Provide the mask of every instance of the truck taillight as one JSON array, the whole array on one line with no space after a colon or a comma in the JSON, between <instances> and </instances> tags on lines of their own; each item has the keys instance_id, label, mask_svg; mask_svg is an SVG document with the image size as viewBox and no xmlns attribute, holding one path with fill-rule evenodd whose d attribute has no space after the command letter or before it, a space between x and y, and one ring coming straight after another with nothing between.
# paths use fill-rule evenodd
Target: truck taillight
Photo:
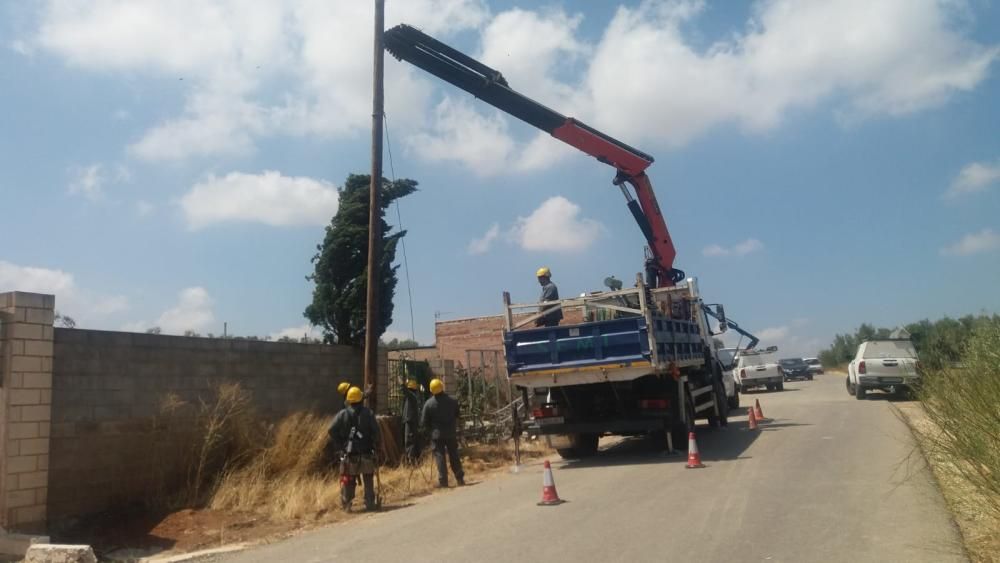
<instances>
[{"instance_id":1,"label":"truck taillight","mask_svg":"<svg viewBox=\"0 0 1000 563\"><path fill-rule=\"evenodd\" d=\"M741 369L740 372L740 377L742 378L746 377L746 371L745 369Z\"/></svg>"},{"instance_id":2,"label":"truck taillight","mask_svg":"<svg viewBox=\"0 0 1000 563\"><path fill-rule=\"evenodd\" d=\"M640 409L647 410L666 410L669 406L669 401L666 399L645 399L639 401L639 405Z\"/></svg>"},{"instance_id":3,"label":"truck taillight","mask_svg":"<svg viewBox=\"0 0 1000 563\"><path fill-rule=\"evenodd\" d=\"M546 405L544 406L535 408L532 412L534 418L544 418L560 416L561 412L560 408L556 405Z\"/></svg>"},{"instance_id":4,"label":"truck taillight","mask_svg":"<svg viewBox=\"0 0 1000 563\"><path fill-rule=\"evenodd\" d=\"M861 374L866 374L866 365L865 361L861 361L858 366L858 373Z\"/></svg>"}]
</instances>

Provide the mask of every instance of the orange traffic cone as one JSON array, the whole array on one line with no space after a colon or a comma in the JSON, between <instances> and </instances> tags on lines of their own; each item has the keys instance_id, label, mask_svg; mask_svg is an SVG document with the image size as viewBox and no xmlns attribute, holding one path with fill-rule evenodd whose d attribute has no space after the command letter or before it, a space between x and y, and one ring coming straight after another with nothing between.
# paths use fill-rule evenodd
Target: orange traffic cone
<instances>
[{"instance_id":1,"label":"orange traffic cone","mask_svg":"<svg viewBox=\"0 0 1000 563\"><path fill-rule=\"evenodd\" d=\"M756 419L759 421L763 421L765 417L764 416L760 404L759 399L755 399L755 407L754 407Z\"/></svg>"},{"instance_id":2,"label":"orange traffic cone","mask_svg":"<svg viewBox=\"0 0 1000 563\"><path fill-rule=\"evenodd\" d=\"M537 504L540 506L558 505L564 502L558 496L554 482L551 466L549 461L545 459L543 474L543 483L542 500Z\"/></svg>"},{"instance_id":3,"label":"orange traffic cone","mask_svg":"<svg viewBox=\"0 0 1000 563\"><path fill-rule=\"evenodd\" d=\"M748 412L749 430L757 430L758 428L757 419L755 415L754 408L750 407L752 408L748 408Z\"/></svg>"},{"instance_id":4,"label":"orange traffic cone","mask_svg":"<svg viewBox=\"0 0 1000 563\"><path fill-rule=\"evenodd\" d=\"M700 453L697 446L694 432L689 432L688 457L686 468L702 468L706 466L701 462Z\"/></svg>"}]
</instances>

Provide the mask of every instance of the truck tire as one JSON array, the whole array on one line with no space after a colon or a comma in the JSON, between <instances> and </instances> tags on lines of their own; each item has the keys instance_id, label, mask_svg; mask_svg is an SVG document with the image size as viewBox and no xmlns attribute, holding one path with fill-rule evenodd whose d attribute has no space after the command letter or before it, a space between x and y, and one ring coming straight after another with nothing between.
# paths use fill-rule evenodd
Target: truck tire
<instances>
[{"instance_id":1,"label":"truck tire","mask_svg":"<svg viewBox=\"0 0 1000 563\"><path fill-rule=\"evenodd\" d=\"M810 374L806 376L807 380L812 381L814 376L812 375L814 374Z\"/></svg>"},{"instance_id":2,"label":"truck tire","mask_svg":"<svg viewBox=\"0 0 1000 563\"><path fill-rule=\"evenodd\" d=\"M718 428L724 427L728 425L728 409L729 407L725 393L724 387L717 380L713 386L716 406L720 415L710 414L708 417L708 421L711 427Z\"/></svg>"},{"instance_id":3,"label":"truck tire","mask_svg":"<svg viewBox=\"0 0 1000 563\"><path fill-rule=\"evenodd\" d=\"M728 399L728 405L731 410L739 408L740 397L740 393L738 387L734 391L734 395Z\"/></svg>"},{"instance_id":4,"label":"truck tire","mask_svg":"<svg viewBox=\"0 0 1000 563\"><path fill-rule=\"evenodd\" d=\"M860 385L855 385L855 396L857 400L864 400L866 397L866 389Z\"/></svg>"},{"instance_id":5,"label":"truck tire","mask_svg":"<svg viewBox=\"0 0 1000 563\"><path fill-rule=\"evenodd\" d=\"M570 436L571 447L567 448L561 448L557 449L557 453L564 459L576 459L588 457L593 455L598 451L599 434L586 433L584 434L575 434Z\"/></svg>"},{"instance_id":6,"label":"truck tire","mask_svg":"<svg viewBox=\"0 0 1000 563\"><path fill-rule=\"evenodd\" d=\"M846 387L848 394L853 396L854 394L854 390L849 377L845 378Z\"/></svg>"},{"instance_id":7,"label":"truck tire","mask_svg":"<svg viewBox=\"0 0 1000 563\"><path fill-rule=\"evenodd\" d=\"M784 386L783 382L779 382L776 386L776 390L779 391L779 392L784 390Z\"/></svg>"}]
</instances>

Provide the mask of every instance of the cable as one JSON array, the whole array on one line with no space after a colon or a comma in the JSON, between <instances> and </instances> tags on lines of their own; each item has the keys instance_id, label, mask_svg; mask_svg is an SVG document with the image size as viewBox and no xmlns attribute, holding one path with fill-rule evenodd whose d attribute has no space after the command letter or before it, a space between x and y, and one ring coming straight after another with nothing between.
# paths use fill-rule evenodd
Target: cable
<instances>
[{"instance_id":1,"label":"cable","mask_svg":"<svg viewBox=\"0 0 1000 563\"><path fill-rule=\"evenodd\" d=\"M408 266L405 237L400 237L400 243L403 256L404 274L406 281L411 329L411 339L415 341L415 328L413 306L412 290ZM391 179L394 183L396 180L389 133L387 116L383 112L383 119L385 134L387 151L389 159ZM404 230L401 218L400 208L398 199L396 199L395 204L397 219L400 231Z\"/></svg>"}]
</instances>

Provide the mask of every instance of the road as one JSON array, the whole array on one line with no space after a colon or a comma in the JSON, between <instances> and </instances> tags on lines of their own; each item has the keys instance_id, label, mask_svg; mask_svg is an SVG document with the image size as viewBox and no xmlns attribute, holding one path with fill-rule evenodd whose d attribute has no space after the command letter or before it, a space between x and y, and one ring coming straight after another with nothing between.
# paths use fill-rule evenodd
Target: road
<instances>
[{"instance_id":1,"label":"road","mask_svg":"<svg viewBox=\"0 0 1000 563\"><path fill-rule=\"evenodd\" d=\"M706 469L686 469L684 456L665 457L644 440L632 439L616 444L586 462L553 462L557 491L567 503L553 507L536 507L541 491L541 467L536 463L517 475L505 475L421 500L418 504L362 518L216 559L229 563L288 561L463 561L506 562L528 558L533 561L769 561L933 562L966 561L958 532L907 428L895 415L890 402L879 394L863 402L847 395L840 375L826 374L810 382L786 383L786 391L744 394L742 404L758 397L769 420L758 432L748 431L744 408L725 431L698 427L698 441Z\"/></svg>"}]
</instances>

